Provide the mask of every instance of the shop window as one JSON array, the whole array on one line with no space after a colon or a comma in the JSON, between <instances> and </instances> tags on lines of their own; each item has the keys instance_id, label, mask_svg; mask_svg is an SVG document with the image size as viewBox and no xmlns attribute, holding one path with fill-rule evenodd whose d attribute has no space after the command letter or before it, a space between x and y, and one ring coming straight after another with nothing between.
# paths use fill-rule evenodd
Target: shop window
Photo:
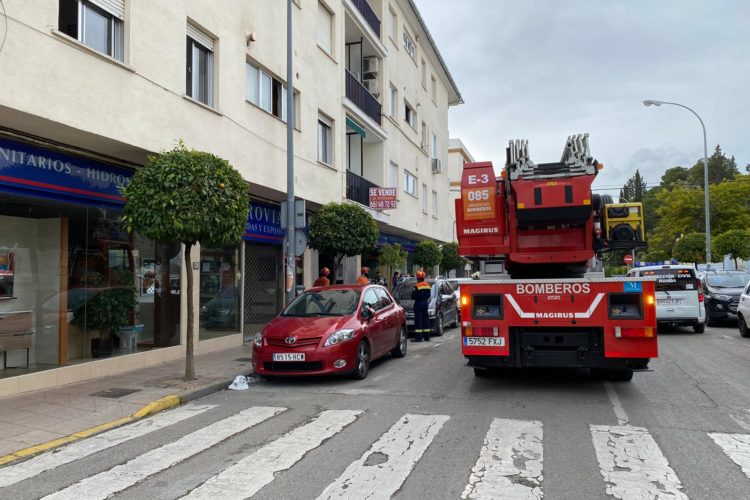
<instances>
[{"instance_id":1,"label":"shop window","mask_svg":"<svg viewBox=\"0 0 750 500\"><path fill-rule=\"evenodd\" d=\"M120 61L124 60L124 32L123 28L124 8L124 0L60 0L59 7L58 27L60 31L76 39L87 46Z\"/></svg>"},{"instance_id":2,"label":"shop window","mask_svg":"<svg viewBox=\"0 0 750 500\"><path fill-rule=\"evenodd\" d=\"M14 269L14 264L15 252L11 249L6 247L4 248L0 248L0 299L13 297Z\"/></svg>"},{"instance_id":3,"label":"shop window","mask_svg":"<svg viewBox=\"0 0 750 500\"><path fill-rule=\"evenodd\" d=\"M199 335L200 341L229 334L239 332L240 328L240 290L241 276L239 251L239 246L213 248L209 247L201 247L200 260L200 296Z\"/></svg>"}]
</instances>

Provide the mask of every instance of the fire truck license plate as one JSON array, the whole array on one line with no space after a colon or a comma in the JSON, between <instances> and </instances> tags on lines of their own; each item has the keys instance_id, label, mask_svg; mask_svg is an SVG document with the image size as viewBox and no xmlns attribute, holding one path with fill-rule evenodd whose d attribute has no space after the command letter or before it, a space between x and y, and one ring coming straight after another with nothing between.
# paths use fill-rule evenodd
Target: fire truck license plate
<instances>
[{"instance_id":1,"label":"fire truck license plate","mask_svg":"<svg viewBox=\"0 0 750 500\"><path fill-rule=\"evenodd\" d=\"M464 346L481 346L504 347L505 343L505 339L502 337L464 337Z\"/></svg>"}]
</instances>

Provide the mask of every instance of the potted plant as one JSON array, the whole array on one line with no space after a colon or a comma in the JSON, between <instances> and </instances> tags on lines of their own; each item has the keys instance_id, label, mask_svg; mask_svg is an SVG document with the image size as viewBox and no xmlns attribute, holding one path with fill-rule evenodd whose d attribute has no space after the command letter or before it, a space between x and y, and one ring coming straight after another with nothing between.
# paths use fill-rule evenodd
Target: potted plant
<instances>
[{"instance_id":1,"label":"potted plant","mask_svg":"<svg viewBox=\"0 0 750 500\"><path fill-rule=\"evenodd\" d=\"M111 356L112 351L112 341L114 333L122 327L131 324L131 314L136 305L135 289L131 287L114 287L101 290L91 299L80 306L75 311L72 323L90 330L99 330L100 338L91 339L91 346L92 358Z\"/></svg>"}]
</instances>

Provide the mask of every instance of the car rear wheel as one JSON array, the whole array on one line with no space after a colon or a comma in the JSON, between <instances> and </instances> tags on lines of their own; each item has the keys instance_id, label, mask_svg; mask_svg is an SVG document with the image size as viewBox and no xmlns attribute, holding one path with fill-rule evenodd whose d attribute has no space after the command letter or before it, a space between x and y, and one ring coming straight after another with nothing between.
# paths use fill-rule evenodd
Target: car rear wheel
<instances>
[{"instance_id":1,"label":"car rear wheel","mask_svg":"<svg viewBox=\"0 0 750 500\"><path fill-rule=\"evenodd\" d=\"M455 328L459 326L459 312L457 308L454 312L454 320L452 324L451 325L452 328Z\"/></svg>"},{"instance_id":2,"label":"car rear wheel","mask_svg":"<svg viewBox=\"0 0 750 500\"><path fill-rule=\"evenodd\" d=\"M434 335L438 337L442 336L444 331L443 321L443 317L442 313L437 317L436 322Z\"/></svg>"},{"instance_id":3,"label":"car rear wheel","mask_svg":"<svg viewBox=\"0 0 750 500\"><path fill-rule=\"evenodd\" d=\"M748 327L747 321L743 318L745 317L740 316L738 319L740 335L743 337L748 338L750 337L750 327Z\"/></svg>"},{"instance_id":4,"label":"car rear wheel","mask_svg":"<svg viewBox=\"0 0 750 500\"><path fill-rule=\"evenodd\" d=\"M357 353L355 369L352 374L353 378L361 380L366 378L369 372L370 358L370 351L369 344L365 340L361 340L357 348Z\"/></svg>"},{"instance_id":5,"label":"car rear wheel","mask_svg":"<svg viewBox=\"0 0 750 500\"><path fill-rule=\"evenodd\" d=\"M704 333L705 329L705 323L698 323L700 324L695 324L693 327L693 329L695 333Z\"/></svg>"},{"instance_id":6,"label":"car rear wheel","mask_svg":"<svg viewBox=\"0 0 750 500\"><path fill-rule=\"evenodd\" d=\"M407 332L405 326L401 326L399 332L398 340L396 345L391 352L392 356L397 358L401 358L405 356L407 351Z\"/></svg>"}]
</instances>

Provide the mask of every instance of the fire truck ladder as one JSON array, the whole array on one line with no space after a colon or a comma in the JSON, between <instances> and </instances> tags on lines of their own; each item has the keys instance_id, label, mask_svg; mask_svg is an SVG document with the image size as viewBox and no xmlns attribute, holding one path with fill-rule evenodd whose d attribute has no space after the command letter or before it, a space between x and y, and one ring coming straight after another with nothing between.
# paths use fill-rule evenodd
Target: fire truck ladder
<instances>
[{"instance_id":1,"label":"fire truck ladder","mask_svg":"<svg viewBox=\"0 0 750 500\"><path fill-rule=\"evenodd\" d=\"M506 150L507 162L507 168L510 180L515 180L521 178L528 180L537 179L567 177L581 175L594 175L597 171L597 161L591 156L588 141L588 133L568 136L560 162L553 163L533 164L528 155L528 140L519 140L509 141L509 146Z\"/></svg>"}]
</instances>

